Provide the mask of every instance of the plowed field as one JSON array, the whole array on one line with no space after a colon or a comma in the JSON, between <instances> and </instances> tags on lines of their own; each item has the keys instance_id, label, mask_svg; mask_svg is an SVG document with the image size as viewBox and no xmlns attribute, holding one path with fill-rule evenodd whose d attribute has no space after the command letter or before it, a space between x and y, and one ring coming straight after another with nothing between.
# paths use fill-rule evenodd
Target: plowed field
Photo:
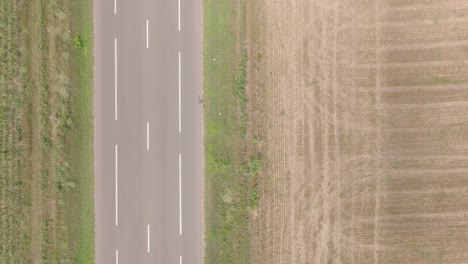
<instances>
[{"instance_id":1,"label":"plowed field","mask_svg":"<svg viewBox=\"0 0 468 264\"><path fill-rule=\"evenodd\" d=\"M456 0L433 1L427 0L288 0L247 0L248 85L250 138L261 139L260 149L264 156L264 165L259 176L259 204L251 219L250 232L252 236L250 250L251 263L468 263L468 1Z\"/></svg>"}]
</instances>

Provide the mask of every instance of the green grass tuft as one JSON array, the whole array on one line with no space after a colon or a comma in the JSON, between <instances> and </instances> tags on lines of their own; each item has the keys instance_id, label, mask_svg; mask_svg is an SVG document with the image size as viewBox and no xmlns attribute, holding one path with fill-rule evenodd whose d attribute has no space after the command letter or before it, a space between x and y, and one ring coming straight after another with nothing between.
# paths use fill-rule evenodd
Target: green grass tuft
<instances>
[{"instance_id":1,"label":"green grass tuft","mask_svg":"<svg viewBox=\"0 0 468 264\"><path fill-rule=\"evenodd\" d=\"M82 40L80 36L76 36L73 40L74 43L76 48L80 49L84 48L84 45Z\"/></svg>"}]
</instances>

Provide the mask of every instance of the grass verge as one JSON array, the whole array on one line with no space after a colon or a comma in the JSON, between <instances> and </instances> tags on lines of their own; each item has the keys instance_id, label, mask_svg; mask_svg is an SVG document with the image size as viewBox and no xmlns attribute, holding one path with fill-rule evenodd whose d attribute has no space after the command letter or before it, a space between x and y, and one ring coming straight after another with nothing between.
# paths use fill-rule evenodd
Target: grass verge
<instances>
[{"instance_id":1,"label":"grass verge","mask_svg":"<svg viewBox=\"0 0 468 264\"><path fill-rule=\"evenodd\" d=\"M76 213L77 236L78 240L74 263L93 263L95 254L94 213L94 172L93 135L94 131L93 122L93 88L92 84L93 68L93 33L92 0L72 1L71 6L75 13L72 13L72 20L71 27L74 37L79 39L79 45L75 43L74 56L76 59L71 66L71 71L79 74L73 75L72 80L76 87L71 94L75 100L71 101L70 107L75 126L70 137L70 151L68 151L69 158L75 165L72 169L72 174L76 175L79 186L77 197L79 202L78 206L79 210ZM70 211L67 215L73 215Z\"/></svg>"},{"instance_id":2,"label":"grass verge","mask_svg":"<svg viewBox=\"0 0 468 264\"><path fill-rule=\"evenodd\" d=\"M261 157L248 154L248 143L246 138L248 113L248 100L246 92L247 78L247 53L245 49L245 4L243 0L204 0L204 37L203 67L204 91L205 147L206 170L205 183L205 263L209 264L238 263L249 263L249 219L251 212L257 206L258 198L256 179L261 163Z\"/></svg>"},{"instance_id":3,"label":"grass verge","mask_svg":"<svg viewBox=\"0 0 468 264\"><path fill-rule=\"evenodd\" d=\"M0 48L1 58L8 58L1 62L0 87L1 97L0 119L1 124L0 201L0 263L31 263L38 260L42 263L94 263L93 135L92 100L92 0L73 1L55 0L6 0L0 2L0 31L2 38Z\"/></svg>"}]
</instances>

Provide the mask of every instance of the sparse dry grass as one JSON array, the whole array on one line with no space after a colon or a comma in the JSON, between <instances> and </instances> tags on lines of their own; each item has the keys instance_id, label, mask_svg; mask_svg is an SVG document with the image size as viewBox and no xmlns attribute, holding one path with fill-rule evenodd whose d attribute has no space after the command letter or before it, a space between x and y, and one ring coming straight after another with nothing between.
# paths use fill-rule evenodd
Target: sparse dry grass
<instances>
[{"instance_id":1,"label":"sparse dry grass","mask_svg":"<svg viewBox=\"0 0 468 264\"><path fill-rule=\"evenodd\" d=\"M2 37L0 51L2 59L1 82L1 128L2 140L1 196L0 249L0 263L91 263L94 259L93 169L92 146L92 90L91 83L92 73L91 44L92 35L91 6L88 0L75 3L63 0L43 1L17 1L7 0L0 3L0 30ZM83 46L76 47L72 41L78 35Z\"/></svg>"},{"instance_id":2,"label":"sparse dry grass","mask_svg":"<svg viewBox=\"0 0 468 264\"><path fill-rule=\"evenodd\" d=\"M18 18L16 15L16 7L13 1L2 1L0 4L0 35L2 39L0 42L0 84L0 263L21 263L24 257L28 256L27 247L23 246L28 239L27 235L28 227L23 225L23 210L28 210L22 206L27 202L27 198L23 196L23 181L21 173L22 150L21 137L21 100L17 77L20 68L17 61L19 49L16 39L19 33Z\"/></svg>"}]
</instances>

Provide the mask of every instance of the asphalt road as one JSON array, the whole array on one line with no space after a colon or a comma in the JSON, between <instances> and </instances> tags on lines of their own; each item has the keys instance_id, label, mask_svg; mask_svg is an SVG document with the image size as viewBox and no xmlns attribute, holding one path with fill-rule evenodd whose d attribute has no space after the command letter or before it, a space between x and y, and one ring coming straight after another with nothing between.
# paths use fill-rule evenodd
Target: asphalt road
<instances>
[{"instance_id":1,"label":"asphalt road","mask_svg":"<svg viewBox=\"0 0 468 264\"><path fill-rule=\"evenodd\" d=\"M201 187L201 106L199 100L201 89L201 0L109 0L94 2L95 44L95 190L96 234L96 263L154 263L188 263L193 264L202 263Z\"/></svg>"}]
</instances>

